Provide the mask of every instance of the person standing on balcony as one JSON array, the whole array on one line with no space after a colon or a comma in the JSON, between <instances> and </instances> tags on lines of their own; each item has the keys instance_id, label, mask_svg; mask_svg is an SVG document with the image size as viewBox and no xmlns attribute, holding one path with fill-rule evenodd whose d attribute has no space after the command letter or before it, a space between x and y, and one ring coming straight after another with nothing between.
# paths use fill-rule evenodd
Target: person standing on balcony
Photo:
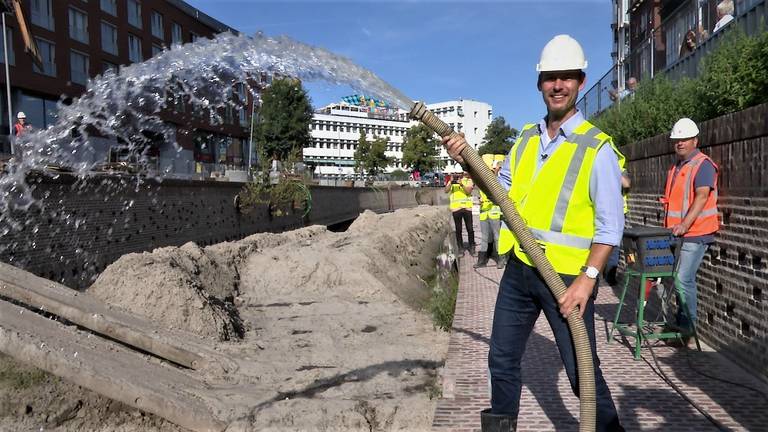
<instances>
[{"instance_id":1,"label":"person standing on balcony","mask_svg":"<svg viewBox=\"0 0 768 432\"><path fill-rule=\"evenodd\" d=\"M720 30L734 19L733 15L734 11L734 5L732 0L724 0L717 4L717 11L718 21L715 25L713 30L713 34Z\"/></svg>"},{"instance_id":2,"label":"person standing on balcony","mask_svg":"<svg viewBox=\"0 0 768 432\"><path fill-rule=\"evenodd\" d=\"M565 317L571 313L579 313L584 320L593 355L596 396L597 431L623 431L610 391L602 375L595 345L594 301L597 293L597 280L614 246L619 244L624 222L620 172L624 157L612 143L612 138L587 121L576 107L579 91L584 90L587 64L581 45L569 35L557 35L545 46L536 69L539 73L537 87L541 94L548 113L539 122L524 126L501 168L499 179L539 244L545 249L546 256L568 287L558 302L513 233L504 224L501 229L498 253L511 253L498 290L493 320L488 364L491 384L491 408L480 413L482 430L513 430L517 420L522 385L521 364L527 341L542 310L552 330L573 392L578 395L578 381L574 342ZM468 145L464 137L460 134L442 140L451 158L462 164L461 151Z\"/></svg>"},{"instance_id":3,"label":"person standing on balcony","mask_svg":"<svg viewBox=\"0 0 768 432\"><path fill-rule=\"evenodd\" d=\"M679 251L676 266L676 284L681 288L688 311L687 315L680 306L677 312L677 326L686 332L691 333L697 320L697 297L696 274L706 251L713 242L715 234L719 229L717 202L718 193L717 184L718 167L710 158L697 149L699 130L697 126L691 119L683 118L675 122L670 135L678 161L668 170L664 196L661 200L665 207L665 216L664 227L672 229L672 235L680 238Z\"/></svg>"},{"instance_id":4,"label":"person standing on balcony","mask_svg":"<svg viewBox=\"0 0 768 432\"><path fill-rule=\"evenodd\" d=\"M679 54L679 58L682 58L691 53L696 49L696 35L695 31L691 29L687 31L682 42Z\"/></svg>"},{"instance_id":5,"label":"person standing on balcony","mask_svg":"<svg viewBox=\"0 0 768 432\"><path fill-rule=\"evenodd\" d=\"M626 82L626 88L620 92L619 96L622 100L627 97L633 97L637 87L638 82L635 77L629 77Z\"/></svg>"}]
</instances>

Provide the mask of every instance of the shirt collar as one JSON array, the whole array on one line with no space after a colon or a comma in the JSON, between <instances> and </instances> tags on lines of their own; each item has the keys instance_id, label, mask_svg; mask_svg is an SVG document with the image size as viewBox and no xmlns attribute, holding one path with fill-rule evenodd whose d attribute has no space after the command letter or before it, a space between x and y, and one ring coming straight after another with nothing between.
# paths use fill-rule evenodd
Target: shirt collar
<instances>
[{"instance_id":1,"label":"shirt collar","mask_svg":"<svg viewBox=\"0 0 768 432\"><path fill-rule=\"evenodd\" d=\"M680 165L682 165L691 161L700 151L697 149L695 149L686 159L682 160L678 160L677 164Z\"/></svg>"},{"instance_id":2,"label":"shirt collar","mask_svg":"<svg viewBox=\"0 0 768 432\"><path fill-rule=\"evenodd\" d=\"M577 127L583 123L585 119L580 110L577 109L575 114L563 123L562 123L560 128L559 135L566 137L570 136ZM546 131L546 115L538 124L539 135Z\"/></svg>"}]
</instances>

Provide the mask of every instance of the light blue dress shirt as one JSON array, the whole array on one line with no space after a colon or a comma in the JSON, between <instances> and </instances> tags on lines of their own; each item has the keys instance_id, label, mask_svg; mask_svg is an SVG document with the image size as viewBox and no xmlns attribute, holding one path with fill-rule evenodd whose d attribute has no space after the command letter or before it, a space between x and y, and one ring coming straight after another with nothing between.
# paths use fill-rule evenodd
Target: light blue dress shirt
<instances>
[{"instance_id":1,"label":"light blue dress shirt","mask_svg":"<svg viewBox=\"0 0 768 432\"><path fill-rule=\"evenodd\" d=\"M596 155L590 179L589 192L595 207L595 234L592 242L615 246L619 246L623 233L624 224L623 201L621 193L621 173L618 163L618 158L610 145L603 145ZM552 139L548 136L545 119L541 120L537 126L540 133L540 145L538 151L537 173L547 159L544 155L550 156L565 140L568 135L585 120L581 112L577 112L562 124L559 133ZM508 191L511 183L510 172L510 153L506 157L499 173L499 181Z\"/></svg>"}]
</instances>

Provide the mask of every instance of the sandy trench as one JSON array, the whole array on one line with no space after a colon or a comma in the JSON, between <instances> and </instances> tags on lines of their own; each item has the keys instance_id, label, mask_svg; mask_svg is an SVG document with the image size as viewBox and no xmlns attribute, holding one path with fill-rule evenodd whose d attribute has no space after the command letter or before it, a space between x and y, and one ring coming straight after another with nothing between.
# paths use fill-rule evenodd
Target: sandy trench
<instances>
[{"instance_id":1,"label":"sandy trench","mask_svg":"<svg viewBox=\"0 0 768 432\"><path fill-rule=\"evenodd\" d=\"M106 269L87 293L113 305L158 322L175 331L188 331L236 365L228 374L217 368L200 372L213 389L222 389L220 396L212 405L222 418L226 418L232 430L415 430L429 430L440 387L440 373L447 352L448 334L435 329L424 307L431 292L423 281L435 271L435 259L451 226L446 208L422 206L381 215L364 212L346 232L336 233L314 226L280 234L257 234L242 240L201 248L191 243L178 247L161 248L149 253L126 255ZM172 431L184 430L154 415L144 413L0 356L0 431L48 430L67 431Z\"/></svg>"}]
</instances>

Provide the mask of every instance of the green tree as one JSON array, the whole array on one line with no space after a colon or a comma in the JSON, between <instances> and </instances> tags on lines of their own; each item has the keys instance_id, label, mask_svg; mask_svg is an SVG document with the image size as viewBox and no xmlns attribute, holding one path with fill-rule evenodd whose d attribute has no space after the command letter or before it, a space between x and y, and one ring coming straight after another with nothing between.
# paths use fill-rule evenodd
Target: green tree
<instances>
[{"instance_id":1,"label":"green tree","mask_svg":"<svg viewBox=\"0 0 768 432\"><path fill-rule=\"evenodd\" d=\"M384 137L376 139L371 143L370 153L366 159L366 163L365 167L368 174L371 175L376 175L383 171L392 161L394 159L385 155L387 149L388 139Z\"/></svg>"},{"instance_id":2,"label":"green tree","mask_svg":"<svg viewBox=\"0 0 768 432\"><path fill-rule=\"evenodd\" d=\"M263 92L259 120L254 129L254 138L263 161L275 158L281 161L301 153L301 149L311 142L309 127L311 123L313 113L309 97L299 80L287 78L274 80L270 86Z\"/></svg>"},{"instance_id":3,"label":"green tree","mask_svg":"<svg viewBox=\"0 0 768 432\"><path fill-rule=\"evenodd\" d=\"M502 115L493 119L487 128L482 144L478 149L479 155L488 154L507 154L512 147L519 133L518 130L509 126Z\"/></svg>"},{"instance_id":4,"label":"green tree","mask_svg":"<svg viewBox=\"0 0 768 432\"><path fill-rule=\"evenodd\" d=\"M422 124L419 124L410 128L406 133L403 144L403 164L407 165L413 170L417 170L422 173L432 171L437 165L438 148L440 142L429 128Z\"/></svg>"},{"instance_id":5,"label":"green tree","mask_svg":"<svg viewBox=\"0 0 768 432\"><path fill-rule=\"evenodd\" d=\"M365 160L370 152L371 148L371 144L367 139L366 133L364 128L361 128L360 137L359 136L357 147L353 156L355 161L355 171L360 174L365 174Z\"/></svg>"},{"instance_id":6,"label":"green tree","mask_svg":"<svg viewBox=\"0 0 768 432\"><path fill-rule=\"evenodd\" d=\"M368 141L365 131L361 129L360 137L358 140L357 148L354 154L355 164L355 171L361 174L375 175L383 171L393 160L385 154L388 142L387 138L377 138L374 136L374 141Z\"/></svg>"}]
</instances>

